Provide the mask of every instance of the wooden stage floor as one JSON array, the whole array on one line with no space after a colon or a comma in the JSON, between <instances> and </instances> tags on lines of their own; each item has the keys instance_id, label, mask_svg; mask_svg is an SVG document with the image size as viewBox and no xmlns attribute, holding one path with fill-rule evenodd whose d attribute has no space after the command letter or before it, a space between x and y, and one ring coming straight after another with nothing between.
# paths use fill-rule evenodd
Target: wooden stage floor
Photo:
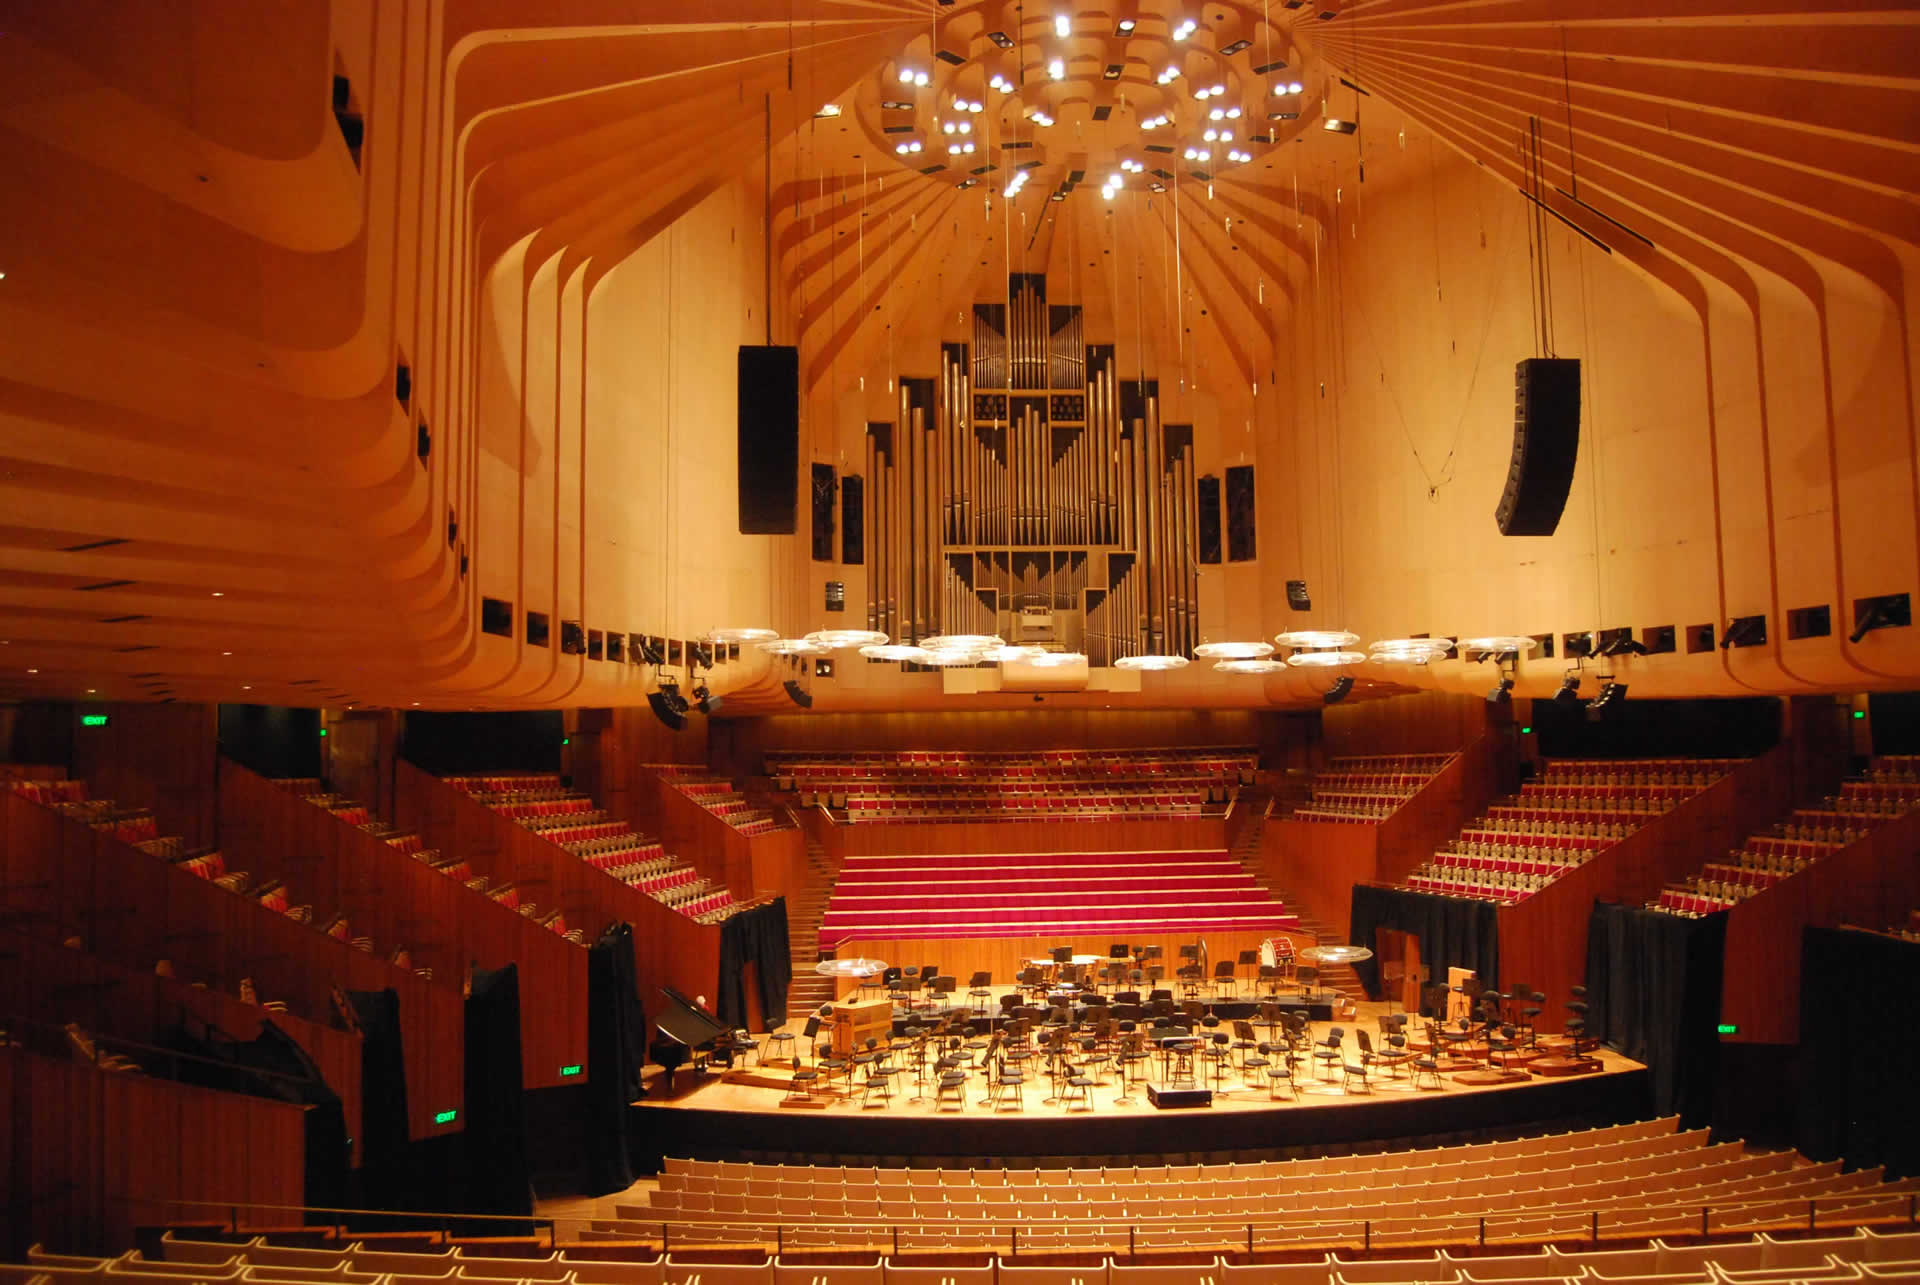
<instances>
[{"instance_id":1,"label":"wooden stage floor","mask_svg":"<svg viewBox=\"0 0 1920 1285\"><path fill-rule=\"evenodd\" d=\"M698 1076L682 1068L670 1093L657 1066L646 1069L647 1098L637 1103L640 1136L651 1154L796 1162L927 1163L932 1159L1180 1154L1196 1159L1470 1133L1612 1122L1643 1117L1648 1109L1645 1067L1603 1048L1598 1072L1562 1077L1530 1076L1513 1084L1475 1085L1443 1073L1442 1088L1413 1088L1408 1076L1393 1077L1376 1067L1369 1091L1349 1090L1302 1064L1291 1099L1272 1100L1264 1078L1249 1084L1232 1068L1208 1106L1155 1108L1146 1091L1162 1074L1157 1055L1148 1081L1129 1082L1124 1097L1116 1079L1092 1088L1093 1107L1049 1101L1052 1087L1035 1057L1024 1091L1024 1106L985 1107L986 1080L978 1071L970 1076L964 1108L949 1099L936 1105L932 1074L917 1092L910 1071L901 1075L891 1101L837 1093L807 1101L786 1092L784 1071L759 1066ZM1315 1041L1337 1024L1348 1031L1345 1049L1357 1055L1354 1030L1376 1031L1387 1004L1362 1002L1357 1020L1313 1023ZM1199 1087L1216 1087L1209 1067Z\"/></svg>"}]
</instances>

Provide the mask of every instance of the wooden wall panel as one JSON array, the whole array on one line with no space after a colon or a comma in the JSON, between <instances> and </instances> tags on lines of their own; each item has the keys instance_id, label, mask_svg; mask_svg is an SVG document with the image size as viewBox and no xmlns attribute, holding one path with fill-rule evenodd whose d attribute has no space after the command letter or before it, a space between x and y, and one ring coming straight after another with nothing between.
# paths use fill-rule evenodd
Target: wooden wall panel
<instances>
[{"instance_id":1,"label":"wooden wall panel","mask_svg":"<svg viewBox=\"0 0 1920 1285\"><path fill-rule=\"evenodd\" d=\"M1787 880L1735 905L1729 912L1721 1021L1739 1026L1737 1035L1725 1037L1729 1042L1787 1044L1799 1042L1802 932L1807 926L1836 927L1847 923L1876 930L1905 922L1908 912L1920 904L1920 813L1910 813L1882 825L1860 841Z\"/></svg>"},{"instance_id":2,"label":"wooden wall panel","mask_svg":"<svg viewBox=\"0 0 1920 1285\"><path fill-rule=\"evenodd\" d=\"M322 710L325 737L324 754L325 775L333 792L365 803L375 817L392 817L392 772L397 750L400 715L394 710Z\"/></svg>"},{"instance_id":3,"label":"wooden wall panel","mask_svg":"<svg viewBox=\"0 0 1920 1285\"><path fill-rule=\"evenodd\" d=\"M27 1240L39 1240L63 1252L117 1254L133 1244L134 1227L170 1219L215 1217L213 1209L196 1210L177 1202L200 1199L229 1209L250 1204L296 1207L304 1200L304 1107L216 1091L145 1076L107 1073L79 1063L37 1055L17 1046L0 1046L0 1085L6 1086L7 1133L0 1137L0 1162L11 1176L4 1251L14 1259L24 1255Z\"/></svg>"},{"instance_id":4,"label":"wooden wall panel","mask_svg":"<svg viewBox=\"0 0 1920 1285\"><path fill-rule=\"evenodd\" d=\"M1170 979L1161 984L1174 989L1172 974L1179 964L1179 947L1204 938L1209 952L1208 974L1221 959L1236 959L1242 949L1257 949L1268 936L1287 936L1297 949L1316 944L1310 933L1286 930L1273 933L1213 932L1177 937L1148 933L1115 934L1106 936L971 938L892 938L849 941L836 950L838 958L869 957L900 967L937 965L941 974L955 976L960 986L953 1002L965 1006L968 979L979 969L991 973L997 995L1009 989L1028 959L1044 957L1056 946L1070 945L1076 953L1107 957L1112 944L1123 939L1134 945L1157 944L1162 947ZM842 978L837 991L844 996L858 987L853 979ZM1203 994L1213 994L1209 983Z\"/></svg>"},{"instance_id":5,"label":"wooden wall panel","mask_svg":"<svg viewBox=\"0 0 1920 1285\"><path fill-rule=\"evenodd\" d=\"M87 781L90 797L112 799L123 806L154 810L159 834L182 836L191 847L214 843L214 791L217 749L216 707L210 704L166 704L119 702L75 710L72 716L77 724L82 712L105 712L110 724L100 728L75 728L72 775Z\"/></svg>"},{"instance_id":6,"label":"wooden wall panel","mask_svg":"<svg viewBox=\"0 0 1920 1285\"><path fill-rule=\"evenodd\" d=\"M1368 823L1353 824L1287 819L1269 821L1262 834L1261 859L1268 875L1298 901L1304 912L1344 936L1350 920L1350 894L1353 884L1379 879L1379 826Z\"/></svg>"},{"instance_id":7,"label":"wooden wall panel","mask_svg":"<svg viewBox=\"0 0 1920 1285\"><path fill-rule=\"evenodd\" d=\"M1218 817L1203 819L1012 821L841 824L834 827L839 849L847 855L872 854L1101 852L1216 851L1225 849L1225 820Z\"/></svg>"},{"instance_id":8,"label":"wooden wall panel","mask_svg":"<svg viewBox=\"0 0 1920 1285\"><path fill-rule=\"evenodd\" d=\"M416 968L432 968L436 985L457 994L469 965L491 969L517 963L521 976L523 1078L528 1089L580 1081L559 1076L559 1067L586 1063L585 949L563 939L533 920L452 879L229 760L221 760L221 831L229 862L286 879L297 900L313 899L316 908L337 907L348 915L354 935L371 936L383 954L404 943ZM531 873L521 891L523 900L548 908L560 903L544 881Z\"/></svg>"},{"instance_id":9,"label":"wooden wall panel","mask_svg":"<svg viewBox=\"0 0 1920 1285\"><path fill-rule=\"evenodd\" d=\"M715 720L712 732L714 765L737 776L759 773L764 754L770 750L832 752L849 750L938 749L982 751L1172 747L1213 745L1255 747L1283 744L1294 736L1294 719L1258 711L1166 709L1121 711L1027 709L954 713L842 713Z\"/></svg>"},{"instance_id":10,"label":"wooden wall panel","mask_svg":"<svg viewBox=\"0 0 1920 1285\"><path fill-rule=\"evenodd\" d=\"M638 990L650 1013L659 1007L653 987L668 984L690 995L713 995L719 968L719 927L699 924L591 866L411 764L403 762L397 768L397 816L402 825L419 831L431 846L469 858L475 870L493 881L509 879L540 889L542 904L561 906L571 924L581 926L591 940L613 922L626 921L634 926Z\"/></svg>"},{"instance_id":11,"label":"wooden wall panel","mask_svg":"<svg viewBox=\"0 0 1920 1285\"><path fill-rule=\"evenodd\" d=\"M1460 750L1497 727L1511 723L1511 706L1495 707L1476 697L1443 692L1423 692L1331 706L1322 713L1323 749L1327 758L1385 754L1439 753Z\"/></svg>"}]
</instances>

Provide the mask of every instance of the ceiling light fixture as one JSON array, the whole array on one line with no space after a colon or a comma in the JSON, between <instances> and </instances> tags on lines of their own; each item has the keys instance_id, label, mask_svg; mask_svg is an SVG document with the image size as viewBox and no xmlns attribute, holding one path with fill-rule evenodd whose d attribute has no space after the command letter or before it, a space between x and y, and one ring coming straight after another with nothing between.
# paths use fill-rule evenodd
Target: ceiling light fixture
<instances>
[{"instance_id":1,"label":"ceiling light fixture","mask_svg":"<svg viewBox=\"0 0 1920 1285\"><path fill-rule=\"evenodd\" d=\"M1065 60L1057 57L1048 62L1048 72L1051 79L1062 80L1065 76Z\"/></svg>"},{"instance_id":2,"label":"ceiling light fixture","mask_svg":"<svg viewBox=\"0 0 1920 1285\"><path fill-rule=\"evenodd\" d=\"M1071 35L1072 29L1071 18L1065 14L1059 14L1054 17L1054 28L1056 36L1060 38L1067 38Z\"/></svg>"},{"instance_id":3,"label":"ceiling light fixture","mask_svg":"<svg viewBox=\"0 0 1920 1285\"><path fill-rule=\"evenodd\" d=\"M1529 656L1538 646L1537 640L1528 636L1487 636L1461 640L1456 647L1463 658L1484 660L1496 658L1509 653L1516 657Z\"/></svg>"},{"instance_id":4,"label":"ceiling light fixture","mask_svg":"<svg viewBox=\"0 0 1920 1285\"><path fill-rule=\"evenodd\" d=\"M829 654L832 649L805 638L793 638L778 637L757 644L758 650L772 655L805 657Z\"/></svg>"},{"instance_id":5,"label":"ceiling light fixture","mask_svg":"<svg viewBox=\"0 0 1920 1285\"><path fill-rule=\"evenodd\" d=\"M812 642L830 649L860 648L887 644L890 638L885 632L853 629L824 629L805 635L805 641Z\"/></svg>"},{"instance_id":6,"label":"ceiling light fixture","mask_svg":"<svg viewBox=\"0 0 1920 1285\"><path fill-rule=\"evenodd\" d=\"M829 119L838 117L843 113L840 105L836 103L828 103L819 108L814 115L816 119L824 118Z\"/></svg>"},{"instance_id":7,"label":"ceiling light fixture","mask_svg":"<svg viewBox=\"0 0 1920 1285\"><path fill-rule=\"evenodd\" d=\"M1243 675L1261 675L1285 670L1288 666L1282 661L1268 657L1263 658L1229 659L1222 660L1214 665L1214 669L1219 672Z\"/></svg>"},{"instance_id":8,"label":"ceiling light fixture","mask_svg":"<svg viewBox=\"0 0 1920 1285\"><path fill-rule=\"evenodd\" d=\"M1171 671L1185 668L1190 662L1183 656L1156 654L1140 654L1120 657L1113 662L1115 668L1126 670L1143 671Z\"/></svg>"},{"instance_id":9,"label":"ceiling light fixture","mask_svg":"<svg viewBox=\"0 0 1920 1285\"><path fill-rule=\"evenodd\" d=\"M1065 667L1086 664L1088 659L1084 653L1076 652L1043 652L1038 655L1028 658L1026 662L1036 667L1046 668Z\"/></svg>"},{"instance_id":10,"label":"ceiling light fixture","mask_svg":"<svg viewBox=\"0 0 1920 1285\"><path fill-rule=\"evenodd\" d=\"M859 647L859 654L870 659L886 661L907 661L924 663L928 653L924 648L910 645L885 643Z\"/></svg>"},{"instance_id":11,"label":"ceiling light fixture","mask_svg":"<svg viewBox=\"0 0 1920 1285\"><path fill-rule=\"evenodd\" d=\"M1262 641L1227 641L1229 642L1203 643L1193 648L1193 655L1199 659L1233 660L1266 658L1272 656L1275 649L1273 645Z\"/></svg>"},{"instance_id":12,"label":"ceiling light fixture","mask_svg":"<svg viewBox=\"0 0 1920 1285\"><path fill-rule=\"evenodd\" d=\"M1369 644L1370 659L1377 663L1405 663L1425 665L1444 658L1453 647L1452 639L1427 637L1423 638L1398 638L1379 640Z\"/></svg>"},{"instance_id":13,"label":"ceiling light fixture","mask_svg":"<svg viewBox=\"0 0 1920 1285\"><path fill-rule=\"evenodd\" d=\"M1134 30L1137 24L1135 19L1127 18L1119 21L1116 28L1116 34L1123 36L1130 35Z\"/></svg>"}]
</instances>

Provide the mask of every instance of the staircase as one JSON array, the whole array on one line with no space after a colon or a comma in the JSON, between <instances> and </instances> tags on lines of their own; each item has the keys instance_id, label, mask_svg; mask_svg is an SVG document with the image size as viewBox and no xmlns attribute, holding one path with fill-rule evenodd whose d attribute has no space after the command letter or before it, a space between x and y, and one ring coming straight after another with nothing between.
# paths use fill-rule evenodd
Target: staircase
<instances>
[{"instance_id":1,"label":"staircase","mask_svg":"<svg viewBox=\"0 0 1920 1285\"><path fill-rule=\"evenodd\" d=\"M792 975L788 998L787 1019L799 1022L835 997L835 980L815 973L814 966L820 959L819 928L841 866L802 826L807 860L807 870L804 885L789 901L788 912Z\"/></svg>"},{"instance_id":2,"label":"staircase","mask_svg":"<svg viewBox=\"0 0 1920 1285\"><path fill-rule=\"evenodd\" d=\"M1240 788L1236 812L1248 809L1248 815L1232 845L1232 855L1257 883L1298 917L1302 930L1312 935L1315 945L1345 944L1345 936L1312 917L1297 898L1276 883L1265 867L1261 855L1265 822L1279 812L1274 796L1263 783ZM1321 967L1321 989L1339 991L1354 999L1364 998L1365 992L1351 964Z\"/></svg>"}]
</instances>

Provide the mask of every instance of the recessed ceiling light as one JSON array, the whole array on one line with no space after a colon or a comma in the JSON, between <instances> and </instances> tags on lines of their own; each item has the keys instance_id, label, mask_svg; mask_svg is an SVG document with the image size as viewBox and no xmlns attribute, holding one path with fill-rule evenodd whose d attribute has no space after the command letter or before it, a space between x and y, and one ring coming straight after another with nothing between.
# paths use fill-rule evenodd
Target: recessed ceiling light
<instances>
[{"instance_id":1,"label":"recessed ceiling light","mask_svg":"<svg viewBox=\"0 0 1920 1285\"><path fill-rule=\"evenodd\" d=\"M838 103L829 103L822 106L815 114L815 118L835 118L840 116L842 109Z\"/></svg>"},{"instance_id":2,"label":"recessed ceiling light","mask_svg":"<svg viewBox=\"0 0 1920 1285\"><path fill-rule=\"evenodd\" d=\"M1071 35L1072 26L1070 17L1064 13L1055 17L1054 26L1057 37L1066 38Z\"/></svg>"},{"instance_id":3,"label":"recessed ceiling light","mask_svg":"<svg viewBox=\"0 0 1920 1285\"><path fill-rule=\"evenodd\" d=\"M90 688L86 690L87 694L96 694L98 689Z\"/></svg>"},{"instance_id":4,"label":"recessed ceiling light","mask_svg":"<svg viewBox=\"0 0 1920 1285\"><path fill-rule=\"evenodd\" d=\"M1062 58L1053 58L1048 64L1048 71L1051 78L1055 80L1063 79L1065 75L1065 64Z\"/></svg>"},{"instance_id":5,"label":"recessed ceiling light","mask_svg":"<svg viewBox=\"0 0 1920 1285\"><path fill-rule=\"evenodd\" d=\"M221 591L212 591L211 596L216 597L223 597L225 592Z\"/></svg>"},{"instance_id":6,"label":"recessed ceiling light","mask_svg":"<svg viewBox=\"0 0 1920 1285\"><path fill-rule=\"evenodd\" d=\"M1015 42L1003 31L997 30L987 33L988 39L998 47L1004 49L1012 47Z\"/></svg>"},{"instance_id":7,"label":"recessed ceiling light","mask_svg":"<svg viewBox=\"0 0 1920 1285\"><path fill-rule=\"evenodd\" d=\"M35 675L39 673L38 668L30 668L25 671L31 675Z\"/></svg>"},{"instance_id":8,"label":"recessed ceiling light","mask_svg":"<svg viewBox=\"0 0 1920 1285\"><path fill-rule=\"evenodd\" d=\"M221 656L231 656L233 653L229 650L227 651L222 651Z\"/></svg>"},{"instance_id":9,"label":"recessed ceiling light","mask_svg":"<svg viewBox=\"0 0 1920 1285\"><path fill-rule=\"evenodd\" d=\"M1117 25L1117 34L1124 36L1132 33L1136 25L1136 20L1129 18L1120 20Z\"/></svg>"}]
</instances>

